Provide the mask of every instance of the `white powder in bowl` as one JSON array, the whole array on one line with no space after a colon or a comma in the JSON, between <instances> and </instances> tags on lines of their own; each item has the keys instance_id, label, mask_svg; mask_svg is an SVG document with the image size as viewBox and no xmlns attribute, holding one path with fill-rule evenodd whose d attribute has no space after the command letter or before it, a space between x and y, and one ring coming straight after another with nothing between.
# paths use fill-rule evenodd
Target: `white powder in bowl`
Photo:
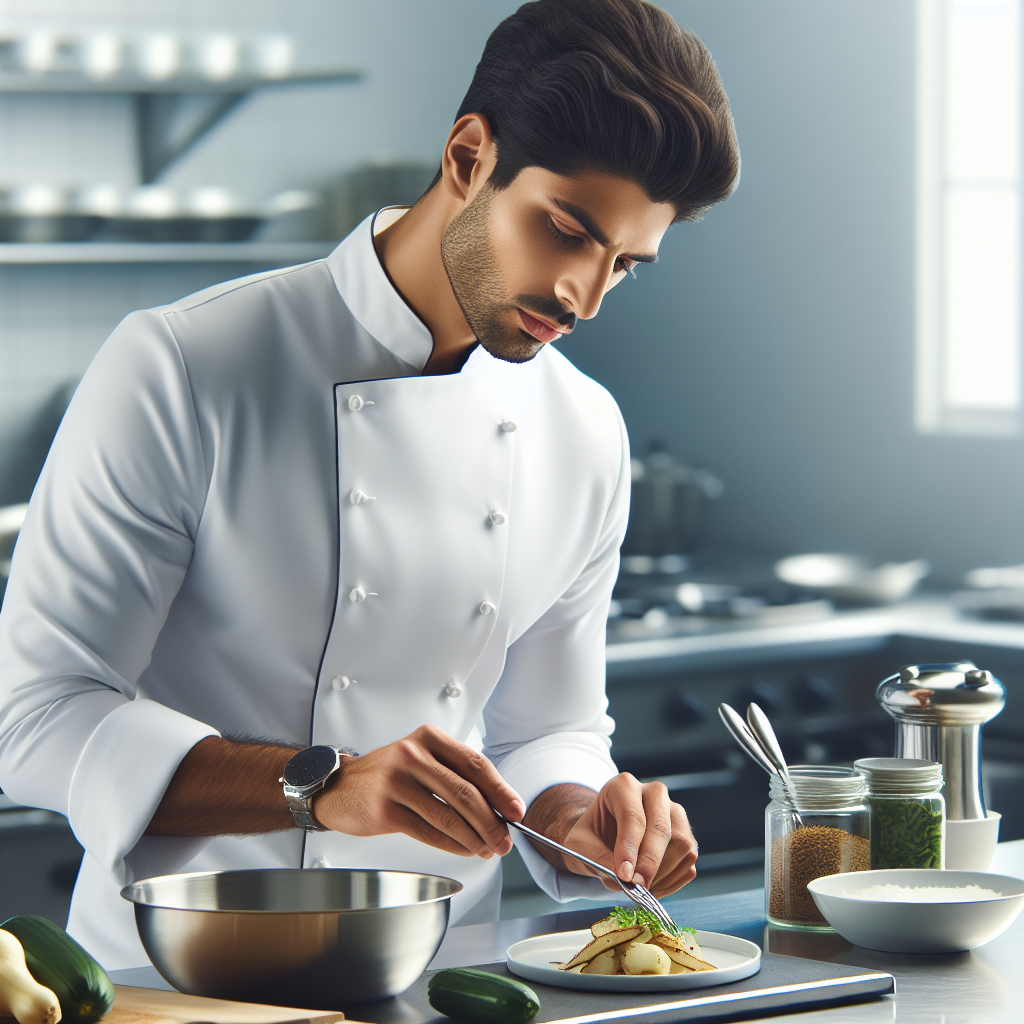
<instances>
[{"instance_id":1,"label":"white powder in bowl","mask_svg":"<svg viewBox=\"0 0 1024 1024\"><path fill-rule=\"evenodd\" d=\"M970 885L957 887L923 886L907 887L894 884L878 884L846 894L850 897L861 899L885 902L918 903L942 903L965 902L1003 898L1001 893L975 885Z\"/></svg>"}]
</instances>

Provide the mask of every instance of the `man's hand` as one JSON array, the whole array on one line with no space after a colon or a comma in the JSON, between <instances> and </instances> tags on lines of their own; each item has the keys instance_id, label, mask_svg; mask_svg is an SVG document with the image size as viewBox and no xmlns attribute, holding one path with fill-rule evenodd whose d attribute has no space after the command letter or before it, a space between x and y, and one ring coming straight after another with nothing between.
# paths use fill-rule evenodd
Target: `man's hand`
<instances>
[{"instance_id":1,"label":"man's hand","mask_svg":"<svg viewBox=\"0 0 1024 1024\"><path fill-rule=\"evenodd\" d=\"M661 782L642 784L628 773L621 773L606 784L598 794L582 786L559 785L543 792L533 803L525 820L527 825L600 863L611 867L623 881L634 881L644 885L659 897L671 894L694 878L697 847L683 807L669 799L668 790ZM594 874L586 865L537 845L538 852L558 868L580 874ZM602 876L602 882L608 890L619 891L614 882Z\"/></svg>"},{"instance_id":2,"label":"man's hand","mask_svg":"<svg viewBox=\"0 0 1024 1024\"><path fill-rule=\"evenodd\" d=\"M315 817L327 828L350 835L363 836L403 833L431 846L462 856L491 857L508 853L513 846L506 827L493 812L494 807L510 820L521 821L525 810L523 801L482 754L452 739L434 726L422 726L405 738L344 762L339 779L313 799Z\"/></svg>"}]
</instances>

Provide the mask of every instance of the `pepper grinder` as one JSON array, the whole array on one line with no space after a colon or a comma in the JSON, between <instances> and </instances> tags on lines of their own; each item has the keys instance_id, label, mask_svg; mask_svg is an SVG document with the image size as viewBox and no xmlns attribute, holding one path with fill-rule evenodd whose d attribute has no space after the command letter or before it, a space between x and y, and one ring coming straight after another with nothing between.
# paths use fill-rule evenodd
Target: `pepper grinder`
<instances>
[{"instance_id":1,"label":"pepper grinder","mask_svg":"<svg viewBox=\"0 0 1024 1024\"><path fill-rule=\"evenodd\" d=\"M896 722L895 758L916 758L942 763L946 817L950 820L985 819L986 813L981 782L981 726L999 714L1005 704L1005 687L991 673L966 662L906 666L879 684L875 695L882 707Z\"/></svg>"}]
</instances>

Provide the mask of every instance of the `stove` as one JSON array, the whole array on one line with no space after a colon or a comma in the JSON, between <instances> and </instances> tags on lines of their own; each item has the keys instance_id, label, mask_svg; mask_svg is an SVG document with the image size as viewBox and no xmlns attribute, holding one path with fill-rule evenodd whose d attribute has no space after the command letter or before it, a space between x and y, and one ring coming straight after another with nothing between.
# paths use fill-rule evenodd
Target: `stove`
<instances>
[{"instance_id":1,"label":"stove","mask_svg":"<svg viewBox=\"0 0 1024 1024\"><path fill-rule=\"evenodd\" d=\"M700 556L669 555L658 558L634 555L622 557L622 566L609 612L609 641L613 642L703 632L733 625L754 625L787 624L812 621L828 617L835 611L831 603L799 588L780 582L772 576L770 563Z\"/></svg>"}]
</instances>

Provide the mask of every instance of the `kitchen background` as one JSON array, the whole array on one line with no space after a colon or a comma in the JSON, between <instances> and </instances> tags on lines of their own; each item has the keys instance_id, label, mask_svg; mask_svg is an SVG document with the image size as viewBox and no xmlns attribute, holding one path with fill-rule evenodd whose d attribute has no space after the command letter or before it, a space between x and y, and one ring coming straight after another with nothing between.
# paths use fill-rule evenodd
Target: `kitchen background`
<instances>
[{"instance_id":1,"label":"kitchen background","mask_svg":"<svg viewBox=\"0 0 1024 1024\"><path fill-rule=\"evenodd\" d=\"M967 570L1024 563L1024 436L1012 428L984 434L919 431L920 358L915 358L918 4L911 0L679 0L661 5L705 40L717 61L735 112L744 172L737 194L699 224L674 227L662 246L661 261L611 293L597 321L581 324L562 351L616 395L637 455L682 480L678 463L701 468L685 497L704 523L700 534L633 535L611 631L610 688L619 764L646 778L662 777L690 809L703 854L694 894L759 884L761 818L767 787L733 750L710 710L720 700L758 700L772 715L794 760L841 761L888 751L893 726L873 704L874 684L904 663L974 657L1009 688L1008 710L985 732L990 801L1004 816L1004 838L1024 837L1024 627L957 611L986 592L962 595ZM26 502L67 399L100 344L124 315L232 277L323 256L361 216L380 205L414 201L434 172L440 147L490 30L517 5L499 0L203 0L0 0L0 174L6 242L0 243L0 507ZM0 916L31 911L62 921L77 868L78 847L59 816L7 806L0 813ZM820 588L784 589L770 579L774 558L812 551L856 553L877 563L928 559L927 596L886 609L830 609ZM547 904L512 858L506 863L506 916L542 910ZM15 240L47 223L93 238L67 242ZM1001 591L994 611L1012 619L1015 599Z\"/></svg>"}]
</instances>

